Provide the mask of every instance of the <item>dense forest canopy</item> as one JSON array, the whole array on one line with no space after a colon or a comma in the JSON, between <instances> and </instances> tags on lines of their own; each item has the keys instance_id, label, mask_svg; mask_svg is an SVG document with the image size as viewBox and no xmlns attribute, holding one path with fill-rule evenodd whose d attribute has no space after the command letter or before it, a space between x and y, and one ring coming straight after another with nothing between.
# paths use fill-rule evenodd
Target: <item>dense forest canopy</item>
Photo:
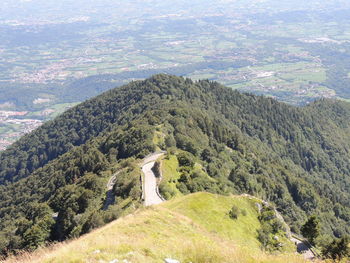
<instances>
[{"instance_id":1,"label":"dense forest canopy","mask_svg":"<svg viewBox=\"0 0 350 263\"><path fill-rule=\"evenodd\" d=\"M274 203L294 231L298 232L300 227L309 215L316 214L322 220L322 235L342 236L350 233L350 132L350 103L332 100L320 100L304 107L290 106L270 98L240 93L208 80L194 82L189 79L161 74L114 89L78 105L24 137L0 154L0 248L3 253L19 248L33 248L48 241L59 240L77 236L118 217L127 210L139 206L141 197L140 172L136 160L160 148L175 156L178 160L181 174L175 183L176 190L184 194L200 191L228 194L248 193ZM117 202L107 210L102 209L106 192L105 184L109 177L118 170L114 192ZM169 198L174 194L164 187L163 192ZM154 140L155 133L162 135L163 140Z\"/></svg>"}]
</instances>

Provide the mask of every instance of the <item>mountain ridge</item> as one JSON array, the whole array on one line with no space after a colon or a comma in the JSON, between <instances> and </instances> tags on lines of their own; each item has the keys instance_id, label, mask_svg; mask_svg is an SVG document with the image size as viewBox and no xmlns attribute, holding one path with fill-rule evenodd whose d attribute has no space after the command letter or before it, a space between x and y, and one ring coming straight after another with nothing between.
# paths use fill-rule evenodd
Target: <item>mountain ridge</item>
<instances>
[{"instance_id":1,"label":"mountain ridge","mask_svg":"<svg viewBox=\"0 0 350 263\"><path fill-rule=\"evenodd\" d=\"M0 242L2 251L26 247L34 247L44 242L75 237L88 232L94 228L120 216L125 209L140 206L141 189L139 177L141 173L136 161L159 148L168 150L167 158L177 159L177 168L172 172L178 176L164 180L162 190L170 198L180 193L185 194L201 191L225 194L249 193L274 203L295 232L299 231L300 226L310 214L318 214L323 221L323 234L339 236L349 233L350 205L350 180L348 120L350 116L350 105L344 102L322 100L301 108L281 103L269 98L240 93L208 80L194 82L189 79L161 74L142 81L136 81L122 87L114 89L75 107L26 136L0 155L0 190L4 193L0 200ZM107 179L118 167L128 168L122 173L118 174L113 191L116 197L116 205L104 213L101 209L105 193L104 185ZM53 222L47 217L45 230L40 227L38 216L26 212L32 204L39 212L48 215L53 212L58 212L57 221ZM31 235L40 235L39 243L32 242Z\"/></svg>"}]
</instances>

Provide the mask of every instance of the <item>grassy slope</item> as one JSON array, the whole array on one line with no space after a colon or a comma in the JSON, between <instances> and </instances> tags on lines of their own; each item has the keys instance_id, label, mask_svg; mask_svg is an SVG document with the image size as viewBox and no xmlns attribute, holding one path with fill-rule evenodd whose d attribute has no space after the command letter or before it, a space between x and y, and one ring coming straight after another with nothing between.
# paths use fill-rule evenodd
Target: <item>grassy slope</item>
<instances>
[{"instance_id":1,"label":"grassy slope","mask_svg":"<svg viewBox=\"0 0 350 263\"><path fill-rule=\"evenodd\" d=\"M299 256L292 252L276 255L268 255L260 251L256 236L256 230L260 225L257 219L257 212L253 201L245 197L235 197L221 196L205 193L198 193L181 197L157 206L141 209L134 213L111 223L76 240L67 243L59 244L53 247L39 250L32 254L24 255L20 258L7 260L10 262L109 262L115 259L121 260L126 259L132 262L163 262L163 258L170 257L175 258L183 262L202 263L235 262L239 263L268 262L291 262L300 263L305 261ZM233 204L247 210L247 216L240 216L235 222L226 215ZM293 245L289 244L289 248Z\"/></svg>"},{"instance_id":2,"label":"grassy slope","mask_svg":"<svg viewBox=\"0 0 350 263\"><path fill-rule=\"evenodd\" d=\"M176 185L176 181L180 178L180 174L178 171L179 164L177 159L175 155L171 155L170 154L169 159L163 159L161 169L162 167L162 183L164 183L168 185L172 190L175 194L176 196L180 196L183 194L177 189Z\"/></svg>"}]
</instances>

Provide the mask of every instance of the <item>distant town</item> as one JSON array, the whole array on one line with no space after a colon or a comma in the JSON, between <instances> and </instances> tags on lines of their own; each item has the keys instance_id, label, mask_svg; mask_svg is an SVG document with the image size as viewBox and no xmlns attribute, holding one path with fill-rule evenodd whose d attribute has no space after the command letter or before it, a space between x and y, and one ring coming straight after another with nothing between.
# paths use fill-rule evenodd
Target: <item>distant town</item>
<instances>
[{"instance_id":1,"label":"distant town","mask_svg":"<svg viewBox=\"0 0 350 263\"><path fill-rule=\"evenodd\" d=\"M36 119L24 118L29 113L26 111L0 111L0 129L5 127L7 128L13 126L17 129L13 129L13 132L10 131L5 134L0 132L0 151L4 150L15 141L22 136L30 132L40 126L44 122Z\"/></svg>"}]
</instances>

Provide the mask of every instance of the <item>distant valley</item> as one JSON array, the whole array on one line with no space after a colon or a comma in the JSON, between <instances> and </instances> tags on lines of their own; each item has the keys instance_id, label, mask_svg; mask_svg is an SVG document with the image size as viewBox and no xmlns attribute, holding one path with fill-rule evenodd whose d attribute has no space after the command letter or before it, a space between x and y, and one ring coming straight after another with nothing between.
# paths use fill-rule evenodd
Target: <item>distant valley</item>
<instances>
[{"instance_id":1,"label":"distant valley","mask_svg":"<svg viewBox=\"0 0 350 263\"><path fill-rule=\"evenodd\" d=\"M54 1L36 0L36 6L45 8L46 12L38 13L35 18L29 15L36 10L26 1L15 3L5 0L3 16L0 20L0 50L1 54L0 89L0 111L28 112L25 116L1 120L0 127L0 151L37 125L56 116L69 107L109 89L136 79L143 79L157 73L167 73L199 79L215 80L232 88L272 97L294 105L304 105L318 98L338 98L344 100L350 99L350 64L347 59L350 55L349 6L348 1L327 2L311 1L301 9L299 0L289 4L285 1L205 1L194 1L190 4L180 1L174 6L168 2L150 1L136 1L115 6L112 1L84 1L82 12L76 12L69 1L64 1L56 8ZM140 5L146 5L141 11Z\"/></svg>"}]
</instances>

